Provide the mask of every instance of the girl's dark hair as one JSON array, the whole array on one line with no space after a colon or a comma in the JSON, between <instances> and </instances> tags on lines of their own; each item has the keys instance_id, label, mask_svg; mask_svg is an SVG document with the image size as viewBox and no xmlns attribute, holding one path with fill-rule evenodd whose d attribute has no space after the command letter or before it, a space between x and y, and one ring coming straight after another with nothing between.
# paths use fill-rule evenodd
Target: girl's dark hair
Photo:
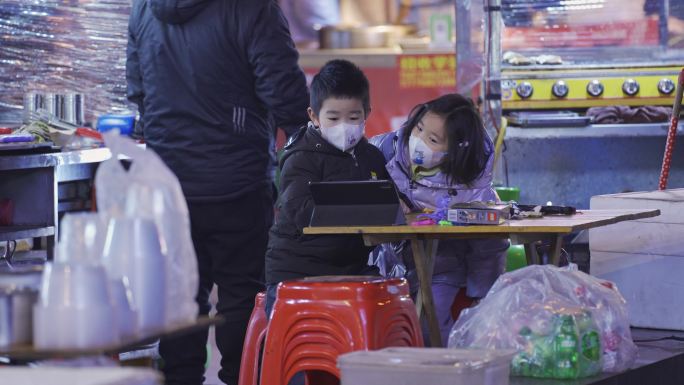
<instances>
[{"instance_id":1,"label":"girl's dark hair","mask_svg":"<svg viewBox=\"0 0 684 385\"><path fill-rule=\"evenodd\" d=\"M414 106L407 121L403 125L403 141L407 144L411 133L418 123L428 111L444 118L448 143L446 160L440 167L442 172L446 175L448 182L468 185L476 180L483 174L489 157L493 149L487 143L486 132L480 115L472 100L456 93L444 95L421 105Z\"/></svg>"},{"instance_id":2,"label":"girl's dark hair","mask_svg":"<svg viewBox=\"0 0 684 385\"><path fill-rule=\"evenodd\" d=\"M323 103L326 99L334 97L341 98L358 99L362 101L365 115L368 116L370 109L369 83L367 78L361 69L353 63L349 61L341 59L336 59L327 62L313 78L310 89L310 105L317 116L319 114Z\"/></svg>"}]
</instances>

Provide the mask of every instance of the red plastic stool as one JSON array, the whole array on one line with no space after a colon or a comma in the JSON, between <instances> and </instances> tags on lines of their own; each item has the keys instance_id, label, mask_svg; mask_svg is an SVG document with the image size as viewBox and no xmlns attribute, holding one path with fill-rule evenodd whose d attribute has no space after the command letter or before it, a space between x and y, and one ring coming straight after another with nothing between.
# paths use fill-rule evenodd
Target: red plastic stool
<instances>
[{"instance_id":1,"label":"red plastic stool","mask_svg":"<svg viewBox=\"0 0 684 385\"><path fill-rule=\"evenodd\" d=\"M453 319L456 320L459 318L461 311L472 306L475 301L475 299L466 296L466 288L461 288L457 294L451 307L451 314Z\"/></svg>"},{"instance_id":2,"label":"red plastic stool","mask_svg":"<svg viewBox=\"0 0 684 385\"><path fill-rule=\"evenodd\" d=\"M261 346L267 331L268 322L265 311L266 293L262 291L256 295L254 308L251 315L244 341L238 385L258 385L258 378L259 360L261 353Z\"/></svg>"},{"instance_id":3,"label":"red plastic stool","mask_svg":"<svg viewBox=\"0 0 684 385\"><path fill-rule=\"evenodd\" d=\"M329 276L283 282L279 285L272 315L266 338L262 368L261 385L287 385L292 376L301 371L305 371L308 385L339 383L339 371L336 364L339 354L359 350L372 350L393 346L423 346L422 336L414 304L410 298L407 282L403 279L383 279L375 277L341 276Z\"/></svg>"}]
</instances>

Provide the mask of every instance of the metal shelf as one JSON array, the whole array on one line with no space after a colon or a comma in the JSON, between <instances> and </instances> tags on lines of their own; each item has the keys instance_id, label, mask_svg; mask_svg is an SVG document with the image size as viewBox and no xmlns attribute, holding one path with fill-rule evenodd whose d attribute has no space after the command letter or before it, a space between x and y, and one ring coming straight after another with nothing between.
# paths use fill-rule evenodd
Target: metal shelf
<instances>
[{"instance_id":1,"label":"metal shelf","mask_svg":"<svg viewBox=\"0 0 684 385\"><path fill-rule=\"evenodd\" d=\"M0 226L0 241L5 241L29 238L35 238L55 235L55 226L37 226L25 225L23 226Z\"/></svg>"}]
</instances>

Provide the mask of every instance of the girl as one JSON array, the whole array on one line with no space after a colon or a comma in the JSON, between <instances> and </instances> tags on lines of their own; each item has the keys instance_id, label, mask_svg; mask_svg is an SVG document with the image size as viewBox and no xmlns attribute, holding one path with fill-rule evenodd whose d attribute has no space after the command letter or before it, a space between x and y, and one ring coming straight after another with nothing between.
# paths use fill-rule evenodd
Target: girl
<instances>
[{"instance_id":1,"label":"girl","mask_svg":"<svg viewBox=\"0 0 684 385\"><path fill-rule=\"evenodd\" d=\"M382 150L387 162L386 167L405 203L411 211L419 211L425 208L434 209L447 200L450 204L478 201L497 201L498 197L492 186L493 144L486 132L478 112L471 100L458 94L449 94L415 107L400 130L373 137L370 142ZM435 256L432 286L436 310L444 347L454 321L451 312L452 303L461 288L466 288L466 296L477 299L484 297L496 279L503 273L505 265L505 254L509 244L508 240L492 239L469 239L465 240L444 240L439 242ZM418 287L410 248L405 245L382 245L375 249L371 256L371 262L379 267L382 273L389 276L405 275L415 291Z\"/></svg>"}]
</instances>

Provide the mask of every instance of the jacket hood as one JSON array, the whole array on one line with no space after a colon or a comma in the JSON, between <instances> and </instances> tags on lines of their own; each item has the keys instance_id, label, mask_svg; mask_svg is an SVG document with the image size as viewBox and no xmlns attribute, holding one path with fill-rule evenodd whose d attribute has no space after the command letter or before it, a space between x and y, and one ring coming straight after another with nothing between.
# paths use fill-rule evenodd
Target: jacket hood
<instances>
[{"instance_id":1,"label":"jacket hood","mask_svg":"<svg viewBox=\"0 0 684 385\"><path fill-rule=\"evenodd\" d=\"M148 0L149 5L152 13L156 18L163 22L171 24L181 24L186 22L192 18L207 6L212 0Z\"/></svg>"}]
</instances>

